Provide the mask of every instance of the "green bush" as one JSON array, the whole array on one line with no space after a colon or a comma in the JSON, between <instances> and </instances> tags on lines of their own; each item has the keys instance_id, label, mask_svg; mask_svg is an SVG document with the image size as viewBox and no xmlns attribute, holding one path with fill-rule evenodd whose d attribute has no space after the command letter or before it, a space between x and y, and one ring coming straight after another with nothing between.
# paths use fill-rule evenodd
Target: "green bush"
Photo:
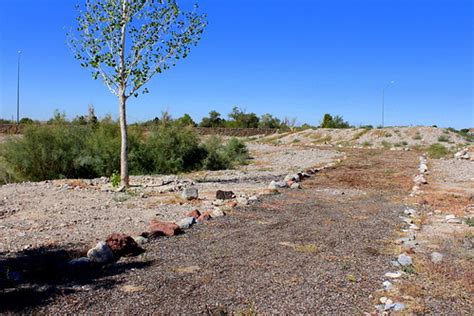
<instances>
[{"instance_id":1,"label":"green bush","mask_svg":"<svg viewBox=\"0 0 474 316\"><path fill-rule=\"evenodd\" d=\"M448 142L449 140L449 136L446 135L442 135L438 137L438 141L441 142Z\"/></svg>"},{"instance_id":2,"label":"green bush","mask_svg":"<svg viewBox=\"0 0 474 316\"><path fill-rule=\"evenodd\" d=\"M440 144L431 144L433 145L429 146L427 151L430 158L438 159L446 156L451 153L450 152L444 145Z\"/></svg>"}]
</instances>

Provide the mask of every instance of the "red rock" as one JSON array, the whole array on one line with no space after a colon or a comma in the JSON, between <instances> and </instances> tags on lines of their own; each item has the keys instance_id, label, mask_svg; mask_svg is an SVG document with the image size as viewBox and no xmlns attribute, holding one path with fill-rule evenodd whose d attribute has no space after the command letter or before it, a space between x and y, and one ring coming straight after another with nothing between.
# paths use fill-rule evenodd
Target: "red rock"
<instances>
[{"instance_id":1,"label":"red rock","mask_svg":"<svg viewBox=\"0 0 474 316\"><path fill-rule=\"evenodd\" d=\"M135 241L132 237L125 234L118 233L114 233L106 238L106 243L112 251L116 260L123 256L135 256L139 255L145 251L145 250L140 247Z\"/></svg>"},{"instance_id":2,"label":"red rock","mask_svg":"<svg viewBox=\"0 0 474 316\"><path fill-rule=\"evenodd\" d=\"M198 210L194 210L190 212L187 215L187 217L195 217L193 218L198 219L201 215L201 214Z\"/></svg>"},{"instance_id":3,"label":"red rock","mask_svg":"<svg viewBox=\"0 0 474 316\"><path fill-rule=\"evenodd\" d=\"M287 181L288 188L289 187L291 187L291 185L297 182L290 180L291 181Z\"/></svg>"},{"instance_id":4,"label":"red rock","mask_svg":"<svg viewBox=\"0 0 474 316\"><path fill-rule=\"evenodd\" d=\"M154 238L154 237L165 236L174 236L180 233L181 233L181 228L180 230L179 226L174 223L168 222L163 222L156 220L152 220L150 223L150 232L149 237Z\"/></svg>"},{"instance_id":5,"label":"red rock","mask_svg":"<svg viewBox=\"0 0 474 316\"><path fill-rule=\"evenodd\" d=\"M225 204L227 205L227 206L231 208L233 208L237 206L239 204L235 201L231 201Z\"/></svg>"},{"instance_id":6,"label":"red rock","mask_svg":"<svg viewBox=\"0 0 474 316\"><path fill-rule=\"evenodd\" d=\"M210 212L203 212L205 213L201 214L197 220L199 222L207 221L213 218L211 217Z\"/></svg>"}]
</instances>

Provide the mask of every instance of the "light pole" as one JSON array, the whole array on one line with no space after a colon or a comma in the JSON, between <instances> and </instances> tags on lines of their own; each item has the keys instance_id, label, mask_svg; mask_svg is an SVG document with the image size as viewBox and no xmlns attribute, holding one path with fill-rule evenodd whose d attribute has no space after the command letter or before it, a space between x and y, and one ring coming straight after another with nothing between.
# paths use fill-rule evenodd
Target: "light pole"
<instances>
[{"instance_id":1,"label":"light pole","mask_svg":"<svg viewBox=\"0 0 474 316\"><path fill-rule=\"evenodd\" d=\"M385 90L390 87L391 84L394 84L394 81L392 81L386 85L383 89L382 94L382 128L384 128L384 106L385 94Z\"/></svg>"},{"instance_id":2,"label":"light pole","mask_svg":"<svg viewBox=\"0 0 474 316\"><path fill-rule=\"evenodd\" d=\"M18 55L17 74L17 123L18 125L20 120L19 117L19 108L20 86L20 63L21 51L22 50L18 51Z\"/></svg>"}]
</instances>

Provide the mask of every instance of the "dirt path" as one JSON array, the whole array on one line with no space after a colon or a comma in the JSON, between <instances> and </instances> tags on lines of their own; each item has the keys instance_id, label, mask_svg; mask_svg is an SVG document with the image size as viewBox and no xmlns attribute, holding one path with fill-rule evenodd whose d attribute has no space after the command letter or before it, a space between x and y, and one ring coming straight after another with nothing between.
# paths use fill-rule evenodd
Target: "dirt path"
<instances>
[{"instance_id":1,"label":"dirt path","mask_svg":"<svg viewBox=\"0 0 474 316\"><path fill-rule=\"evenodd\" d=\"M178 237L160 239L146 245L147 252L140 257L124 260L115 265L86 278L73 281L38 282L34 288L12 291L0 297L4 299L3 311L60 313L64 312L109 313L195 313L221 314L228 312L250 314L254 312L268 314L279 313L358 314L373 310L374 300L370 295L381 287L383 274L391 269L390 262L394 255L387 252L400 221L398 217L405 207L401 201L408 193L417 162L415 153L366 150L348 151L348 158L338 166L319 174L303 184L304 189L266 198L257 204L237 209L226 217L198 226ZM9 309L15 306L23 309Z\"/></svg>"}]
</instances>

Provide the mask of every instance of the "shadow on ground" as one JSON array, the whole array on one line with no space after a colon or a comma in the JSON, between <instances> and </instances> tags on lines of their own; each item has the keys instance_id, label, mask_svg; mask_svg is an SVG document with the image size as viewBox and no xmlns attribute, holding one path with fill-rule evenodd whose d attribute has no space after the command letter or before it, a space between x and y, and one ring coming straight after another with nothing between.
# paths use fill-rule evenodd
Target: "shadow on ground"
<instances>
[{"instance_id":1,"label":"shadow on ground","mask_svg":"<svg viewBox=\"0 0 474 316\"><path fill-rule=\"evenodd\" d=\"M0 253L0 313L11 312L17 312L46 304L58 296L64 297L76 292L102 288L107 289L117 286L119 282L108 277L121 274L131 269L141 269L151 265L151 261L141 262L119 262L104 266L92 265L73 267L67 264L70 260L85 255L81 251L51 247L41 247L14 253Z\"/></svg>"}]
</instances>

